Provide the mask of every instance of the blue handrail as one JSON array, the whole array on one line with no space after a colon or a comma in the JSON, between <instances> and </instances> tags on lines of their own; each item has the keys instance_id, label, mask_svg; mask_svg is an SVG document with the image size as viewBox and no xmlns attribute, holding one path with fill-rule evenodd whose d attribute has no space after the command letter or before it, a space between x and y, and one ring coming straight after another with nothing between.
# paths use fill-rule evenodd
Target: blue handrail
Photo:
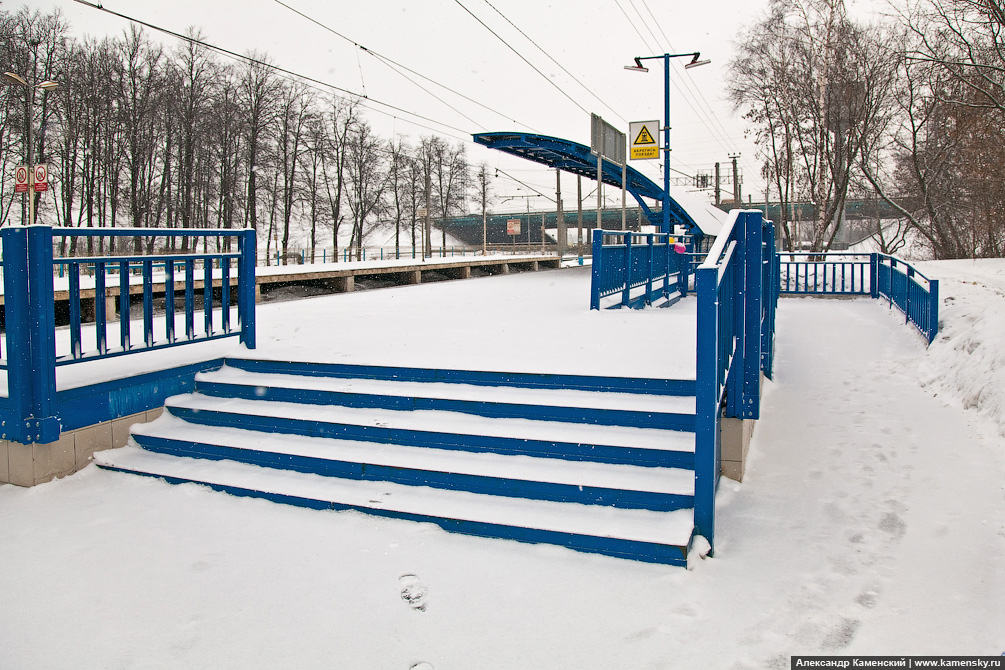
<instances>
[{"instance_id":1,"label":"blue handrail","mask_svg":"<svg viewBox=\"0 0 1005 670\"><path fill-rule=\"evenodd\" d=\"M912 324L932 343L938 331L938 281L927 277L903 260L893 256L877 253L858 253L784 252L779 254L780 274L780 293L784 295L867 295L874 298L885 297L905 315L905 322Z\"/></svg>"},{"instance_id":2,"label":"blue handrail","mask_svg":"<svg viewBox=\"0 0 1005 670\"><path fill-rule=\"evenodd\" d=\"M715 510L715 493L719 482L721 454L721 416L754 420L760 416L760 373L771 374L775 311L777 299L777 260L774 250L774 228L772 222L763 220L761 212L734 210L696 273L697 314L695 483L695 533L705 537L714 550Z\"/></svg>"},{"instance_id":3,"label":"blue handrail","mask_svg":"<svg viewBox=\"0 0 1005 670\"><path fill-rule=\"evenodd\" d=\"M8 371L8 398L0 398L0 413L4 418L0 438L23 442L49 442L59 438L60 428L54 370L59 366L234 336L250 349L255 347L255 265L256 239L254 230L96 228L76 229L33 226L4 228L0 233L3 250L4 314L6 329L6 349L0 353L0 368ZM58 237L211 238L231 238L237 240L237 252L70 257L53 258L53 239ZM55 344L55 277L56 273L67 277L70 352L57 356ZM129 316L132 293L142 295L142 326L136 334ZM163 332L155 332L154 293L164 293L165 309ZM87 307L94 321L94 348L85 348L82 326ZM110 346L107 332L114 314L107 313L116 303L120 315L117 347ZM196 267L201 268L202 302L201 327L196 328ZM183 297L184 333L176 327L178 291ZM231 321L231 291L237 286L237 326ZM81 275L89 276L93 270L93 286L85 286ZM214 283L220 287L220 302L214 306ZM181 288L176 285L176 269L183 275ZM219 325L214 320L215 308L220 310ZM138 281L133 281L132 270L139 270ZM155 279L155 266L162 272Z\"/></svg>"},{"instance_id":4,"label":"blue handrail","mask_svg":"<svg viewBox=\"0 0 1005 670\"><path fill-rule=\"evenodd\" d=\"M593 229L593 237L591 295L591 309L600 309L601 298L620 293L620 301L614 306L645 306L662 297L672 301L687 294L690 259L686 250L690 240L690 236ZM684 245L683 251L677 245Z\"/></svg>"}]
</instances>

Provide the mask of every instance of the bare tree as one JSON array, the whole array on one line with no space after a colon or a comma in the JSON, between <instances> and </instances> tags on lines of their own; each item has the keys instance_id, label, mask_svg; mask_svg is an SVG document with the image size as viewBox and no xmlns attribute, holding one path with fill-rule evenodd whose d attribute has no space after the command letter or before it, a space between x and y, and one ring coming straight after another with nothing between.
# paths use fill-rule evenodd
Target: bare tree
<instances>
[{"instance_id":1,"label":"bare tree","mask_svg":"<svg viewBox=\"0 0 1005 670\"><path fill-rule=\"evenodd\" d=\"M411 150L407 143L399 138L389 144L389 175L395 227L395 258L400 258L400 246L401 226L403 218L408 212L408 205L413 199L410 190L412 185L408 175L412 161Z\"/></svg>"},{"instance_id":2,"label":"bare tree","mask_svg":"<svg viewBox=\"0 0 1005 670\"><path fill-rule=\"evenodd\" d=\"M292 215L298 200L300 160L305 151L305 140L312 99L308 90L300 84L294 83L283 86L278 105L276 149L277 165L279 170L282 191L281 198L282 228L282 263L286 264L288 260Z\"/></svg>"},{"instance_id":3,"label":"bare tree","mask_svg":"<svg viewBox=\"0 0 1005 670\"><path fill-rule=\"evenodd\" d=\"M736 107L748 110L748 115L758 126L758 139L768 166L767 173L785 199L801 191L813 202L817 214L810 233L810 250L825 251L832 245L840 227L857 159L866 140L873 135L889 98L893 72L884 36L879 29L863 27L848 19L842 0L773 0L768 16L746 34L731 65L734 83L729 91ZM783 220L784 233L791 239L787 220Z\"/></svg>"},{"instance_id":4,"label":"bare tree","mask_svg":"<svg viewBox=\"0 0 1005 670\"><path fill-rule=\"evenodd\" d=\"M347 200L352 216L353 227L349 245L355 250L356 258L361 258L364 239L370 231L368 223L371 217L379 215L383 207L385 194L388 184L388 173L386 167L386 151L383 140L375 135L367 122L361 120L349 133L347 145Z\"/></svg>"},{"instance_id":5,"label":"bare tree","mask_svg":"<svg viewBox=\"0 0 1005 670\"><path fill-rule=\"evenodd\" d=\"M324 160L323 173L326 192L328 199L332 225L333 255L336 262L338 261L339 231L343 219L342 206L345 184L349 139L360 121L358 100L335 97L332 101L332 106L327 119L330 126L328 149L322 156Z\"/></svg>"},{"instance_id":6,"label":"bare tree","mask_svg":"<svg viewBox=\"0 0 1005 670\"><path fill-rule=\"evenodd\" d=\"M239 104L246 114L242 122L245 133L244 146L246 152L247 184L247 194L245 206L245 224L258 231L258 172L264 160L266 138L275 124L275 98L278 85L273 72L263 55L252 52L240 75L240 87Z\"/></svg>"}]
</instances>

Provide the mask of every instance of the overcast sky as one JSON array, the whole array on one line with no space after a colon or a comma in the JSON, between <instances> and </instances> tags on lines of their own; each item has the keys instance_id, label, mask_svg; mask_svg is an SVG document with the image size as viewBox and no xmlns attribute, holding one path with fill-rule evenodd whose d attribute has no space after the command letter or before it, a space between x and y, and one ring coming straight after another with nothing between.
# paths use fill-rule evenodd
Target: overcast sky
<instances>
[{"instance_id":1,"label":"overcast sky","mask_svg":"<svg viewBox=\"0 0 1005 670\"><path fill-rule=\"evenodd\" d=\"M744 198L764 199L755 147L745 136L745 123L734 114L725 98L726 75L736 33L759 17L767 4L761 0L708 0L690 3L679 0L370 0L359 2L307 0L283 0L286 4L363 46L478 102L480 106L409 74L408 79L372 55L272 0L104 0L103 7L182 33L191 25L202 30L206 41L239 53L255 50L268 54L278 66L369 97L367 118L385 138L397 133L415 138L433 131L466 141L471 162L486 162L554 197L554 171L470 143L471 132L518 130L542 133L589 144L590 111L626 132L629 121L663 118L663 68L654 60L647 75L624 70L634 56L697 51L712 64L684 71L682 58L672 70L671 117L671 168L687 174L711 170L717 160L726 167L731 153L739 152L745 177ZM46 11L59 7L77 35L121 35L128 22L71 0L29 0L28 6ZM529 193L527 188L502 175L494 184L496 211L524 209L526 200L505 198ZM631 164L661 184L661 169L657 161L635 161ZM575 177L563 178L563 201L575 207ZM432 122L381 106L377 100L419 114ZM537 197L530 208L554 207ZM174 49L175 39L154 35ZM595 188L584 180L584 194ZM7 9L20 6L8 0Z\"/></svg>"}]
</instances>

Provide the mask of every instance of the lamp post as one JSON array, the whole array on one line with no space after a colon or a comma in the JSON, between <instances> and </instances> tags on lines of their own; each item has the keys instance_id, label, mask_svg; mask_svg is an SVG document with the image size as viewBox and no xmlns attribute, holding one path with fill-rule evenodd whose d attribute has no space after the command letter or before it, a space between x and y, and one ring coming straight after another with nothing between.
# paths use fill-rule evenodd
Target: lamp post
<instances>
[{"instance_id":1,"label":"lamp post","mask_svg":"<svg viewBox=\"0 0 1005 670\"><path fill-rule=\"evenodd\" d=\"M692 57L691 61L685 65L685 70L710 63L709 59L699 60L700 52L685 53L673 54L666 53L658 56L634 57L635 66L625 66L626 70L641 72L648 72L648 68L644 67L641 62L642 60L657 59L663 59L665 70L665 84L664 99L665 105L664 152L664 196L662 207L663 233L670 233L670 218L669 211L670 189L669 164L670 140L670 58Z\"/></svg>"},{"instance_id":2,"label":"lamp post","mask_svg":"<svg viewBox=\"0 0 1005 670\"><path fill-rule=\"evenodd\" d=\"M28 225L34 225L35 219L34 205L35 195L35 174L33 162L33 106L34 90L52 91L59 86L58 82L51 80L47 80L31 85L23 76L10 72L3 72L3 78L6 83L20 86L25 88L25 107L27 126L27 146L26 155L29 178L28 194L29 210Z\"/></svg>"}]
</instances>

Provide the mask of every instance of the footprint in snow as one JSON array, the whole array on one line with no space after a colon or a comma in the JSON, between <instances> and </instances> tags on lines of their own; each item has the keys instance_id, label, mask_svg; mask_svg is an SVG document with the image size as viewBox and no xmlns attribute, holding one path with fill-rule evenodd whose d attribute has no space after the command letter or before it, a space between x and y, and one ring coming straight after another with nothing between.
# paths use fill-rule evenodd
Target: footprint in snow
<instances>
[{"instance_id":1,"label":"footprint in snow","mask_svg":"<svg viewBox=\"0 0 1005 670\"><path fill-rule=\"evenodd\" d=\"M414 574L405 574L399 577L399 582L401 587L400 596L412 609L424 612L427 605L426 600L428 593L428 589L424 583Z\"/></svg>"}]
</instances>

